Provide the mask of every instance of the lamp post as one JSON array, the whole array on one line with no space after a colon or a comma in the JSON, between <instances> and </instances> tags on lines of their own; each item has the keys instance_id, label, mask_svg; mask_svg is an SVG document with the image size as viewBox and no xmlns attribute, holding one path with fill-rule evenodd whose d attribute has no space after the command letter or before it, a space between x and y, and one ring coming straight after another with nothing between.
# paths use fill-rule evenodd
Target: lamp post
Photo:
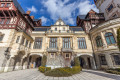
<instances>
[{"instance_id":1,"label":"lamp post","mask_svg":"<svg viewBox=\"0 0 120 80\"><path fill-rule=\"evenodd\" d=\"M12 48L8 47L5 52L4 54L6 59L9 59L11 55L9 54L11 49Z\"/></svg>"},{"instance_id":2,"label":"lamp post","mask_svg":"<svg viewBox=\"0 0 120 80\"><path fill-rule=\"evenodd\" d=\"M11 55L9 53L11 49L9 46L5 51L4 54L5 56L2 66L5 67L7 63L7 61L10 57Z\"/></svg>"}]
</instances>

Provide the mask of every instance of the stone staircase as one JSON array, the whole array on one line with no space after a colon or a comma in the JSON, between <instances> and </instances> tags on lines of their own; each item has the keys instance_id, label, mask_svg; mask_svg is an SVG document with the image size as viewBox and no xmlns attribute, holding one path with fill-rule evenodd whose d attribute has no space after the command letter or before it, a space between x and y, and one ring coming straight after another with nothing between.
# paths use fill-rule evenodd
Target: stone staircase
<instances>
[{"instance_id":1,"label":"stone staircase","mask_svg":"<svg viewBox=\"0 0 120 80\"><path fill-rule=\"evenodd\" d=\"M55 58L49 58L51 57L47 56L47 66L52 68L52 69L60 67L65 67L65 61L63 57L64 56L58 55L56 55Z\"/></svg>"}]
</instances>

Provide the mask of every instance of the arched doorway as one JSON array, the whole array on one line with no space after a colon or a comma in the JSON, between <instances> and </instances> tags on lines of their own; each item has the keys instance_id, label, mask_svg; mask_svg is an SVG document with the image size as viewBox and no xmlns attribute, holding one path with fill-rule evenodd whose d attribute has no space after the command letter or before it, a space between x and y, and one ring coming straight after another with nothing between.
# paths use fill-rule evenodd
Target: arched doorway
<instances>
[{"instance_id":1,"label":"arched doorway","mask_svg":"<svg viewBox=\"0 0 120 80\"><path fill-rule=\"evenodd\" d=\"M85 62L84 58L80 57L79 58L81 68L82 67L83 69L83 67L85 63Z\"/></svg>"},{"instance_id":2,"label":"arched doorway","mask_svg":"<svg viewBox=\"0 0 120 80\"><path fill-rule=\"evenodd\" d=\"M41 66L42 57L39 55L30 55L29 58L29 68L36 68L40 66Z\"/></svg>"},{"instance_id":3,"label":"arched doorway","mask_svg":"<svg viewBox=\"0 0 120 80\"><path fill-rule=\"evenodd\" d=\"M81 67L87 69L94 69L95 67L93 60L93 57L89 55L82 55L79 57L80 65Z\"/></svg>"}]
</instances>

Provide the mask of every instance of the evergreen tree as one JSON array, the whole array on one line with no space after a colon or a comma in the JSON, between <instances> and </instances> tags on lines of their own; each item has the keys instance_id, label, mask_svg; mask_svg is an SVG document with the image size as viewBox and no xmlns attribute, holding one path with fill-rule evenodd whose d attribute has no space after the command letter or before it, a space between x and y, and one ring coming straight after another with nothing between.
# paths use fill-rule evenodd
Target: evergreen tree
<instances>
[{"instance_id":1,"label":"evergreen tree","mask_svg":"<svg viewBox=\"0 0 120 80\"><path fill-rule=\"evenodd\" d=\"M117 44L120 51L120 27L117 31Z\"/></svg>"},{"instance_id":2,"label":"evergreen tree","mask_svg":"<svg viewBox=\"0 0 120 80\"><path fill-rule=\"evenodd\" d=\"M45 67L46 67L47 57L45 54L42 59L42 66Z\"/></svg>"}]
</instances>

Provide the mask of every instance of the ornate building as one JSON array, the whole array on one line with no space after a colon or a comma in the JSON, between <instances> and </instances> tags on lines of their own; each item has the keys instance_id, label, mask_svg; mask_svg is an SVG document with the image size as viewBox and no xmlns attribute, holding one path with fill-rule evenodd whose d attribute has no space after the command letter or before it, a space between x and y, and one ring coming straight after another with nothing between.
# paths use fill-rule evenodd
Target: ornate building
<instances>
[{"instance_id":1,"label":"ornate building","mask_svg":"<svg viewBox=\"0 0 120 80\"><path fill-rule=\"evenodd\" d=\"M62 19L58 19L54 25L48 26L42 26L41 20L35 19L34 20L34 16L30 16L30 11L24 12L24 11L16 0L0 0L0 53L0 72L3 72L17 70L31 68L39 67L41 64L41 62L43 55L47 55L47 61L46 66L53 68L71 66L71 63L74 59L74 57L79 57L80 63L80 64L83 68L92 69L111 68L115 68L120 67L120 54L119 50L117 46L117 29L120 28L120 18L116 18L111 20L105 21L105 19L103 13L97 13L93 10L89 11L87 15L81 15L77 17L77 26L72 26L66 25L64 21Z\"/></svg>"},{"instance_id":2,"label":"ornate building","mask_svg":"<svg viewBox=\"0 0 120 80\"><path fill-rule=\"evenodd\" d=\"M100 13L104 13L104 15L106 19L107 20L115 18L120 17L120 1L118 0L94 0L95 3L100 12Z\"/></svg>"},{"instance_id":3,"label":"ornate building","mask_svg":"<svg viewBox=\"0 0 120 80\"><path fill-rule=\"evenodd\" d=\"M17 1L18 0L0 0L0 72L6 71L10 71L24 68L23 69L27 68L27 58L30 53L31 43L33 43L34 40L33 39L31 36L33 29L34 31L34 26L42 25L40 24L41 20L33 20L33 16L29 16L30 12L29 10L26 14L24 11L21 7Z\"/></svg>"}]
</instances>

